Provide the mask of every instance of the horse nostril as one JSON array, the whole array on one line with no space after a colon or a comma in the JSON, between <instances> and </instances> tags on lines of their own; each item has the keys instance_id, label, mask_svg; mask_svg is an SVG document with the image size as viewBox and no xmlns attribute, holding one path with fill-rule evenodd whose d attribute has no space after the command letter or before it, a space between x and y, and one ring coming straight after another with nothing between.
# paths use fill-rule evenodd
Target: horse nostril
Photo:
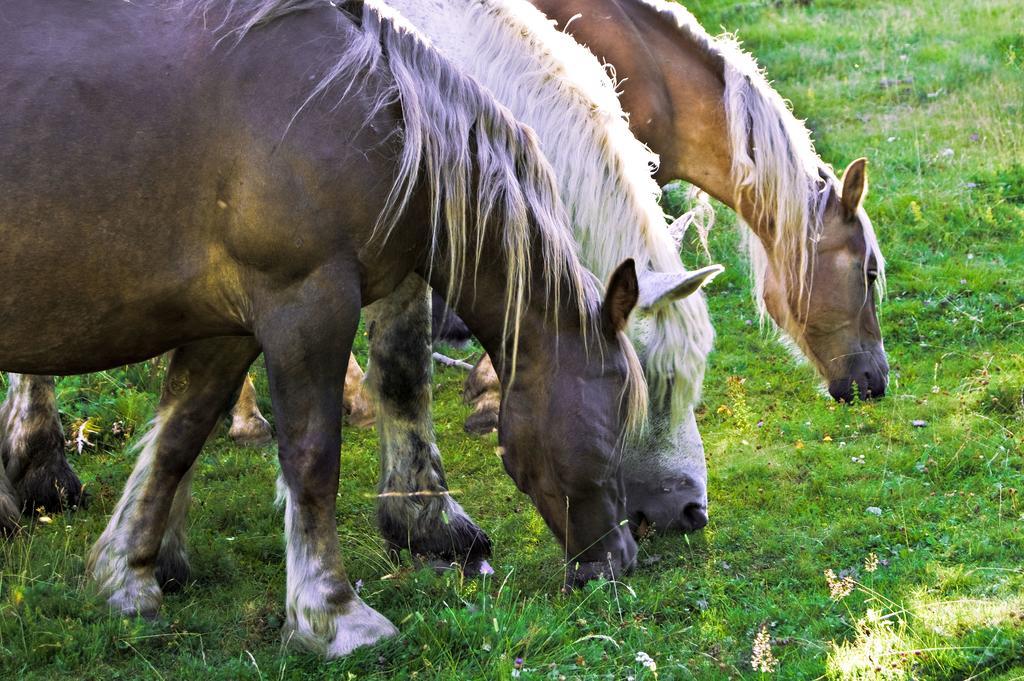
<instances>
[{"instance_id":1,"label":"horse nostril","mask_svg":"<svg viewBox=\"0 0 1024 681\"><path fill-rule=\"evenodd\" d=\"M703 504L692 502L685 506L682 513L687 526L690 531L698 530L707 525L708 521L707 509Z\"/></svg>"},{"instance_id":2,"label":"horse nostril","mask_svg":"<svg viewBox=\"0 0 1024 681\"><path fill-rule=\"evenodd\" d=\"M863 372L863 381L862 398L869 399L882 397L885 393L885 380L881 376L877 375L870 371Z\"/></svg>"}]
</instances>

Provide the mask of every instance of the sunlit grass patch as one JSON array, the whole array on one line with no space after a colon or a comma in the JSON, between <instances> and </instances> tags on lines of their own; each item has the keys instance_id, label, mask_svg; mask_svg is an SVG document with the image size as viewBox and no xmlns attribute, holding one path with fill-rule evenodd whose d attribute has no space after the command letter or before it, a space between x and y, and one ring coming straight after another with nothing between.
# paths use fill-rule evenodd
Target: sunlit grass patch
<instances>
[{"instance_id":1,"label":"sunlit grass patch","mask_svg":"<svg viewBox=\"0 0 1024 681\"><path fill-rule=\"evenodd\" d=\"M1002 633L1005 627L1020 627L1024 622L1024 600L1018 595L995 598L964 597L947 599L938 598L928 589L919 589L898 605L868 588L857 586L858 591L867 594L868 607L855 621L851 638L832 645L826 665L829 677L839 679L959 678L975 675L982 670L991 671L1012 664L1024 650L1024 643Z\"/></svg>"}]
</instances>

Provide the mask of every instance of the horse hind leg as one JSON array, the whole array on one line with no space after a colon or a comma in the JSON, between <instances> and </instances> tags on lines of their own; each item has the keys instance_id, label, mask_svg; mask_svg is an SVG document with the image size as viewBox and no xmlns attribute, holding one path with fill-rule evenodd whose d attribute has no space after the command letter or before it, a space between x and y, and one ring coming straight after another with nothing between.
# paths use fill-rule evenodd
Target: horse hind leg
<instances>
[{"instance_id":1,"label":"horse hind leg","mask_svg":"<svg viewBox=\"0 0 1024 681\"><path fill-rule=\"evenodd\" d=\"M83 486L68 463L64 451L65 442L55 398L54 379L49 376L41 376L9 374L10 381L6 400L0 408L0 453L5 464L8 478L19 494L23 507L30 511L39 508L53 512L77 506L83 502Z\"/></svg>"},{"instance_id":2,"label":"horse hind leg","mask_svg":"<svg viewBox=\"0 0 1024 681\"><path fill-rule=\"evenodd\" d=\"M344 406L347 417L347 422L350 426L358 428L371 428L375 424L376 414L372 401L364 387L364 374L354 355L350 355L345 380L345 397Z\"/></svg>"},{"instance_id":3,"label":"horse hind leg","mask_svg":"<svg viewBox=\"0 0 1024 681\"><path fill-rule=\"evenodd\" d=\"M250 376L246 376L231 414L232 421L228 436L237 444L244 446L260 446L268 444L273 441L272 429L258 408L256 391ZM354 355L350 355L345 381L345 411L348 416L349 425L359 428L371 428L375 422L375 413L372 403L364 391L362 383L364 375Z\"/></svg>"},{"instance_id":4,"label":"horse hind leg","mask_svg":"<svg viewBox=\"0 0 1024 681\"><path fill-rule=\"evenodd\" d=\"M220 417L229 406L235 390L260 349L253 339L233 337L204 340L175 350L164 383L153 427L142 440L139 458L106 528L90 552L87 571L114 609L126 614L155 615L161 600L160 579L182 583L187 579L187 560L184 556L183 525L188 496L188 477L203 444Z\"/></svg>"},{"instance_id":5,"label":"horse hind leg","mask_svg":"<svg viewBox=\"0 0 1024 681\"><path fill-rule=\"evenodd\" d=\"M370 331L370 365L366 384L377 405L379 438L381 447L381 474L378 503L378 523L382 535L394 549L408 548L413 555L424 558L436 567L449 567L456 562L470 575L478 571L492 549L490 540L449 493L439 452L435 442L430 410L432 398L431 377L432 372L429 289L420 277L411 274L393 294L366 308L367 326Z\"/></svg>"},{"instance_id":6,"label":"horse hind leg","mask_svg":"<svg viewBox=\"0 0 1024 681\"><path fill-rule=\"evenodd\" d=\"M191 488L196 466L194 462L182 479L176 489L161 542L156 562L155 578L164 593L176 592L187 584L191 571L187 550L186 537L188 513L191 505Z\"/></svg>"}]
</instances>

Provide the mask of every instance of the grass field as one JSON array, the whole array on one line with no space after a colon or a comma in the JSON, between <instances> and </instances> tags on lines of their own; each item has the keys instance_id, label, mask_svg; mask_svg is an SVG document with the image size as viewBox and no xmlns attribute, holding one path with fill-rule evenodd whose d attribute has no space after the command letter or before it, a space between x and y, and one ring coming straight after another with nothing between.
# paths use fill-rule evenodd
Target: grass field
<instances>
[{"instance_id":1,"label":"grass field","mask_svg":"<svg viewBox=\"0 0 1024 681\"><path fill-rule=\"evenodd\" d=\"M365 431L346 432L339 511L343 552L364 599L400 626L400 638L331 663L280 648L285 576L281 515L272 505L275 451L234 448L221 432L206 448L198 478L190 531L194 584L166 598L159 622L113 618L83 576L83 558L103 528L133 462L125 443L151 416L160 374L148 365L60 381L59 396L69 430L88 418L101 430L71 460L93 496L88 510L40 519L27 533L0 547L0 679L265 679L332 678L509 679L516 656L524 659L523 679L837 678L1024 679L1024 28L1024 4L1017 0L971 2L815 0L809 3L700 0L689 5L707 27L736 30L814 131L821 156L840 167L862 154L870 158L872 186L867 203L888 260L889 295L880 309L892 370L889 396L878 402L841 407L824 397L810 368L798 365L758 325L729 212L721 208L711 252L729 268L708 293L718 337L698 418L709 456L711 523L693 537L652 537L641 544L641 568L623 583L598 583L571 595L561 595L562 553L533 508L501 470L494 436L478 440L462 434L461 371L437 370L435 414L440 445L457 498L495 541L494 576L468 581L390 563L375 532L376 435ZM683 255L691 266L703 263L695 248ZM755 640L763 669L751 668ZM657 663L654 671L637 658L642 651Z\"/></svg>"}]
</instances>

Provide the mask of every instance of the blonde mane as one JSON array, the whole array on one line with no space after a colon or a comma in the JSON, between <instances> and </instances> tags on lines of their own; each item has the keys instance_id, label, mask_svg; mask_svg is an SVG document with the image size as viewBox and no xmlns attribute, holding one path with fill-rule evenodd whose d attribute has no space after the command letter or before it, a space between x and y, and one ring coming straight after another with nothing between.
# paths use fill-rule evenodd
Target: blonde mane
<instances>
[{"instance_id":1,"label":"blonde mane","mask_svg":"<svg viewBox=\"0 0 1024 681\"><path fill-rule=\"evenodd\" d=\"M511 340L510 356L514 367L518 351L520 321L530 299L530 276L540 272L549 309L557 313L557 300L568 299L576 308L585 333L599 334L600 284L581 264L553 172L530 128L516 120L512 113L428 43L414 27L380 0L359 1L361 37L315 85L306 103L318 97L343 98L375 69L386 68L393 76L393 87L380 95L376 107L400 102L403 115L403 145L396 178L377 226L381 242L385 241L421 182L429 188L433 263L445 256L451 289L464 275L494 264L480 261L479 254L484 240L502 243L507 290L503 338ZM224 0L236 26L224 30L240 39L248 32L291 12L336 5L325 0L255 0L242 6L237 0ZM647 387L633 346L620 334L619 344L629 366L624 397L628 432L638 431L646 420ZM540 262L532 261L532 253L540 254Z\"/></svg>"},{"instance_id":2,"label":"blonde mane","mask_svg":"<svg viewBox=\"0 0 1024 681\"><path fill-rule=\"evenodd\" d=\"M841 186L832 168L823 162L817 154L807 127L794 116L789 105L771 85L754 57L743 49L733 35L710 36L691 13L678 3L661 0L635 0L673 21L689 40L722 60L724 67L725 96L724 103L732 160L731 172L738 206L742 192L752 197L751 214L769 215L775 226L773 239L767 248L746 228L743 239L749 255L754 294L762 319L767 316L762 295L768 269L790 275L778 278L787 285L791 281L798 287L797 300L804 301L809 293L807 274L813 264L813 245L820 236L824 211L830 195L840 196ZM884 260L870 221L862 211L860 215L868 255L874 253L879 271L878 290L884 292ZM864 257L865 277L870 257Z\"/></svg>"},{"instance_id":3,"label":"blonde mane","mask_svg":"<svg viewBox=\"0 0 1024 681\"><path fill-rule=\"evenodd\" d=\"M388 0L428 37L432 43L491 91L516 117L536 130L544 152L555 169L561 193L586 265L604 280L627 257L635 258L638 271L678 272L685 271L659 204L660 190L652 176L658 158L632 135L609 73L587 49L556 29L540 11L522 0ZM646 345L646 374L655 400L671 397L673 423L678 423L698 398L713 334L704 297L697 295L652 311L655 332L640 339L635 329L629 336Z\"/></svg>"}]
</instances>

